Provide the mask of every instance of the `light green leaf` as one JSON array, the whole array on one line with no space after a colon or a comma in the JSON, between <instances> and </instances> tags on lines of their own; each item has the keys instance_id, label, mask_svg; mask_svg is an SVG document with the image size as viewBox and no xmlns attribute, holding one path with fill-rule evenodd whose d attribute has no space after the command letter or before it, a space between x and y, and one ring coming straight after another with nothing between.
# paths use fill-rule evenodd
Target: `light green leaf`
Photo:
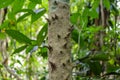
<instances>
[{"instance_id":1,"label":"light green leaf","mask_svg":"<svg viewBox=\"0 0 120 80\"><path fill-rule=\"evenodd\" d=\"M24 4L24 1L26 0L15 0L12 7L13 9L12 8L13 12L12 10L13 13L18 11L21 10Z\"/></svg>"},{"instance_id":2,"label":"light green leaf","mask_svg":"<svg viewBox=\"0 0 120 80\"><path fill-rule=\"evenodd\" d=\"M37 4L41 4L41 0L29 0L32 2Z\"/></svg>"},{"instance_id":3,"label":"light green leaf","mask_svg":"<svg viewBox=\"0 0 120 80\"><path fill-rule=\"evenodd\" d=\"M1 40L6 38L6 34L1 32L0 33L0 40Z\"/></svg>"},{"instance_id":4,"label":"light green leaf","mask_svg":"<svg viewBox=\"0 0 120 80\"><path fill-rule=\"evenodd\" d=\"M0 0L0 9L3 8L7 7L9 5L15 1L13 0Z\"/></svg>"},{"instance_id":5,"label":"light green leaf","mask_svg":"<svg viewBox=\"0 0 120 80\"><path fill-rule=\"evenodd\" d=\"M104 5L107 9L108 11L110 8L110 1L108 0L103 0L103 3Z\"/></svg>"},{"instance_id":6,"label":"light green leaf","mask_svg":"<svg viewBox=\"0 0 120 80\"><path fill-rule=\"evenodd\" d=\"M72 13L70 17L70 20L72 24L77 24L78 22L80 13Z\"/></svg>"},{"instance_id":7,"label":"light green leaf","mask_svg":"<svg viewBox=\"0 0 120 80\"><path fill-rule=\"evenodd\" d=\"M98 18L98 16L99 16L97 11L95 10L97 9L91 9L90 8L89 13L88 15L92 18Z\"/></svg>"},{"instance_id":8,"label":"light green leaf","mask_svg":"<svg viewBox=\"0 0 120 80\"><path fill-rule=\"evenodd\" d=\"M99 7L100 1L101 0L94 0L92 6L93 4L93 8L96 9Z\"/></svg>"},{"instance_id":9,"label":"light green leaf","mask_svg":"<svg viewBox=\"0 0 120 80\"><path fill-rule=\"evenodd\" d=\"M0 27L0 29L7 28L9 23L9 21L6 21L2 23Z\"/></svg>"},{"instance_id":10,"label":"light green leaf","mask_svg":"<svg viewBox=\"0 0 120 80\"><path fill-rule=\"evenodd\" d=\"M28 6L28 9L34 9L36 5L36 3L30 2Z\"/></svg>"},{"instance_id":11,"label":"light green leaf","mask_svg":"<svg viewBox=\"0 0 120 80\"><path fill-rule=\"evenodd\" d=\"M31 39L30 39L26 36L20 32L16 30L6 30L6 33L10 36L17 41L21 43L30 44L31 44Z\"/></svg>"}]
</instances>

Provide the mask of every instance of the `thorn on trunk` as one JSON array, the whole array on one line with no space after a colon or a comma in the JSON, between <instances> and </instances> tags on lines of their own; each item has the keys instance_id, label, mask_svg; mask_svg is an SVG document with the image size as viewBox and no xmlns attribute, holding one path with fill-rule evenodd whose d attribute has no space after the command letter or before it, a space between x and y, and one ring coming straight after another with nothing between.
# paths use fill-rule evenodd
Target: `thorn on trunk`
<instances>
[{"instance_id":1,"label":"thorn on trunk","mask_svg":"<svg viewBox=\"0 0 120 80\"><path fill-rule=\"evenodd\" d=\"M53 62L49 61L52 71L53 72L56 68L56 66Z\"/></svg>"},{"instance_id":2,"label":"thorn on trunk","mask_svg":"<svg viewBox=\"0 0 120 80\"><path fill-rule=\"evenodd\" d=\"M67 44L66 42L63 46L63 48L67 48Z\"/></svg>"},{"instance_id":3,"label":"thorn on trunk","mask_svg":"<svg viewBox=\"0 0 120 80\"><path fill-rule=\"evenodd\" d=\"M56 13L53 17L52 15L52 19L53 21L58 19L58 15L57 17Z\"/></svg>"},{"instance_id":4,"label":"thorn on trunk","mask_svg":"<svg viewBox=\"0 0 120 80\"><path fill-rule=\"evenodd\" d=\"M48 46L46 46L45 45L46 49L47 47L50 52L54 50L53 49L50 45Z\"/></svg>"},{"instance_id":5,"label":"thorn on trunk","mask_svg":"<svg viewBox=\"0 0 120 80\"><path fill-rule=\"evenodd\" d=\"M51 21L47 18L45 18L47 21L49 25L51 25Z\"/></svg>"},{"instance_id":6,"label":"thorn on trunk","mask_svg":"<svg viewBox=\"0 0 120 80\"><path fill-rule=\"evenodd\" d=\"M58 2L55 0L54 3L56 5L58 5Z\"/></svg>"},{"instance_id":7,"label":"thorn on trunk","mask_svg":"<svg viewBox=\"0 0 120 80\"><path fill-rule=\"evenodd\" d=\"M68 29L71 33L74 29L74 25L73 25Z\"/></svg>"},{"instance_id":8,"label":"thorn on trunk","mask_svg":"<svg viewBox=\"0 0 120 80\"><path fill-rule=\"evenodd\" d=\"M62 67L65 67L65 63L61 64L64 66Z\"/></svg>"},{"instance_id":9,"label":"thorn on trunk","mask_svg":"<svg viewBox=\"0 0 120 80\"><path fill-rule=\"evenodd\" d=\"M57 35L58 39L60 39L62 37L59 35Z\"/></svg>"}]
</instances>

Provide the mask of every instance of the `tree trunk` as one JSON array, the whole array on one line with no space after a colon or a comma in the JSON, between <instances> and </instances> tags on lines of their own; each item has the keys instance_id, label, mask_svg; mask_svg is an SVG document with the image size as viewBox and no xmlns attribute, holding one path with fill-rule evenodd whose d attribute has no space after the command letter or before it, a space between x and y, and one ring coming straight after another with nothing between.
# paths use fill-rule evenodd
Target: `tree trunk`
<instances>
[{"instance_id":1,"label":"tree trunk","mask_svg":"<svg viewBox=\"0 0 120 80\"><path fill-rule=\"evenodd\" d=\"M8 59L7 48L7 38L5 39L1 39L0 37L0 59L2 56L2 63L3 61L4 65L8 65L8 62L7 59L8 61L7 57ZM0 26L2 24L5 19L6 14L6 10L8 9L0 9ZM1 68L0 71L3 78L3 79L7 79L7 74L5 70ZM2 30L0 28L0 33L2 33Z\"/></svg>"},{"instance_id":2,"label":"tree trunk","mask_svg":"<svg viewBox=\"0 0 120 80\"><path fill-rule=\"evenodd\" d=\"M71 52L70 33L71 35L72 25L71 27L69 19L70 17L70 11L69 0L49 0L49 17L48 21L49 25L48 30L48 47L49 51L48 52L48 57L49 73L49 80L71 80L72 78L72 74L71 76L72 71L72 67Z\"/></svg>"}]
</instances>

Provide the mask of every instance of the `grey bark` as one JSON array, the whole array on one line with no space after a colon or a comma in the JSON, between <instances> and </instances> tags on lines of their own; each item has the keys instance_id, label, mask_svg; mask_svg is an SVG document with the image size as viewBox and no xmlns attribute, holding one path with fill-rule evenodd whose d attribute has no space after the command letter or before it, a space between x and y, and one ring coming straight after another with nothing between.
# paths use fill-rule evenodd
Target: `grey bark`
<instances>
[{"instance_id":1,"label":"grey bark","mask_svg":"<svg viewBox=\"0 0 120 80\"><path fill-rule=\"evenodd\" d=\"M71 51L71 47L70 36L72 28L72 26L71 26L69 18L70 18L70 11L69 0L49 0L49 17L48 21L49 25L48 30L48 49L49 47L48 56L49 73L49 80L71 80L72 78L71 74L72 72L72 68Z\"/></svg>"}]
</instances>

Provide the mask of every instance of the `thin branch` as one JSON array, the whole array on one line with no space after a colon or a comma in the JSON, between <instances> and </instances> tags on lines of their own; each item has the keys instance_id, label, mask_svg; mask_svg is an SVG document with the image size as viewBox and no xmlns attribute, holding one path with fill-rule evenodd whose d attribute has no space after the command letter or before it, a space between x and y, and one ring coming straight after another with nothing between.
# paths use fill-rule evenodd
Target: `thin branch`
<instances>
[{"instance_id":1,"label":"thin branch","mask_svg":"<svg viewBox=\"0 0 120 80\"><path fill-rule=\"evenodd\" d=\"M18 80L22 80L13 70L8 67L6 63L8 59L7 57L6 59L4 59L3 65L8 72L12 75Z\"/></svg>"},{"instance_id":2,"label":"thin branch","mask_svg":"<svg viewBox=\"0 0 120 80\"><path fill-rule=\"evenodd\" d=\"M101 23L103 28L105 26L105 22L104 9L103 4L103 0L100 0L101 13ZM104 46L103 45L103 31L101 31L100 34L100 47Z\"/></svg>"}]
</instances>

